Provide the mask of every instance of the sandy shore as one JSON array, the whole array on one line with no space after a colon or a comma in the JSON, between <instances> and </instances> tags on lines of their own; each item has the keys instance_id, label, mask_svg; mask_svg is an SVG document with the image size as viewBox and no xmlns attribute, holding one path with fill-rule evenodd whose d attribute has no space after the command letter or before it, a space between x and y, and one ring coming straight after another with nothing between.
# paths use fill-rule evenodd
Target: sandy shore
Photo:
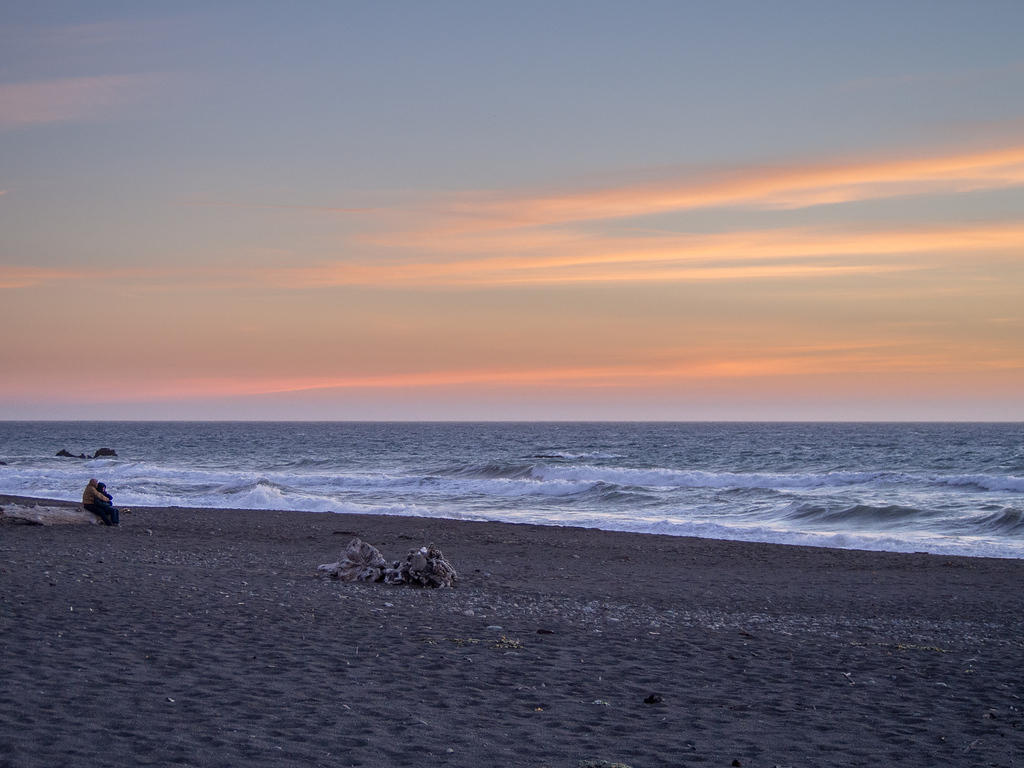
<instances>
[{"instance_id":1,"label":"sandy shore","mask_svg":"<svg viewBox=\"0 0 1024 768\"><path fill-rule=\"evenodd\" d=\"M846 551L516 525L408 518L170 508L134 510L120 528L0 526L0 766L559 766L624 764L630 766L1020 766L1024 759L1024 561ZM460 572L457 589L435 591L319 579L317 565L337 560L354 534L396 559L418 545L435 542Z\"/></svg>"}]
</instances>

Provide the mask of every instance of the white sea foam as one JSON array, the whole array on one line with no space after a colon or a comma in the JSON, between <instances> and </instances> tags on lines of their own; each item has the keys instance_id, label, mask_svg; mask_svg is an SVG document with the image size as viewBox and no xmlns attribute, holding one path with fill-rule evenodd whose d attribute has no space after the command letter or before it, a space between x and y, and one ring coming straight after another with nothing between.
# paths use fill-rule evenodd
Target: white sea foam
<instances>
[{"instance_id":1,"label":"white sea foam","mask_svg":"<svg viewBox=\"0 0 1024 768\"><path fill-rule=\"evenodd\" d=\"M700 470L642 469L585 465L572 467L541 465L532 470L536 479L548 481L593 482L605 482L627 485L667 488L769 488L774 489L835 487L876 482L890 475L884 472L774 473L753 473L713 472Z\"/></svg>"},{"instance_id":2,"label":"white sea foam","mask_svg":"<svg viewBox=\"0 0 1024 768\"><path fill-rule=\"evenodd\" d=\"M581 460L587 460L616 459L623 458L621 454L610 453L597 451L574 452L570 451L554 451L534 454L529 458L540 459L555 459L572 460L576 461Z\"/></svg>"}]
</instances>

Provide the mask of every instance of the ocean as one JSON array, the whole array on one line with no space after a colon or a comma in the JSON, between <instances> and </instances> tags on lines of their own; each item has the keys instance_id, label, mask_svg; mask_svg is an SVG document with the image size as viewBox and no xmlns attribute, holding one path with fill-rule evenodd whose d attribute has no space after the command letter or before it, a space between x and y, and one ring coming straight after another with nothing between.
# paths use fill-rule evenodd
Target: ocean
<instances>
[{"instance_id":1,"label":"ocean","mask_svg":"<svg viewBox=\"0 0 1024 768\"><path fill-rule=\"evenodd\" d=\"M78 501L90 476L107 483L117 505L212 507L406 515L588 527L624 531L847 548L1024 558L1024 424L914 423L508 423L220 422L0 422L0 489L2 493ZM118 456L92 459L56 457L59 450L92 456L98 448L113 448Z\"/></svg>"}]
</instances>

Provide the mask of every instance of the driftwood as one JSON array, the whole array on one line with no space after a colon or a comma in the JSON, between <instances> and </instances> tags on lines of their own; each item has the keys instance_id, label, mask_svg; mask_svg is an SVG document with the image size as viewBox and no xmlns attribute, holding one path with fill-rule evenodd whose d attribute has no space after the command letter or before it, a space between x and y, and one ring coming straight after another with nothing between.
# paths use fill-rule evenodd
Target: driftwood
<instances>
[{"instance_id":1,"label":"driftwood","mask_svg":"<svg viewBox=\"0 0 1024 768\"><path fill-rule=\"evenodd\" d=\"M355 538L349 544L342 560L335 563L319 565L318 570L333 578L345 581L381 581L388 566L380 552L371 545Z\"/></svg>"},{"instance_id":2,"label":"driftwood","mask_svg":"<svg viewBox=\"0 0 1024 768\"><path fill-rule=\"evenodd\" d=\"M431 587L453 587L457 577L455 569L445 558L440 549L432 544L409 552L404 561L385 571L384 578L385 583L404 584Z\"/></svg>"},{"instance_id":3,"label":"driftwood","mask_svg":"<svg viewBox=\"0 0 1024 768\"><path fill-rule=\"evenodd\" d=\"M339 562L320 565L317 570L323 575L344 581L359 581L382 582L390 584L404 584L437 588L454 586L457 576L455 569L444 557L443 552L432 544L409 551L405 559L389 565L380 552L373 546L356 538L349 543L344 556Z\"/></svg>"},{"instance_id":4,"label":"driftwood","mask_svg":"<svg viewBox=\"0 0 1024 768\"><path fill-rule=\"evenodd\" d=\"M66 525L83 525L102 524L97 516L79 507L28 506L16 505L10 505L0 509L0 524L15 525L34 525L43 526Z\"/></svg>"}]
</instances>

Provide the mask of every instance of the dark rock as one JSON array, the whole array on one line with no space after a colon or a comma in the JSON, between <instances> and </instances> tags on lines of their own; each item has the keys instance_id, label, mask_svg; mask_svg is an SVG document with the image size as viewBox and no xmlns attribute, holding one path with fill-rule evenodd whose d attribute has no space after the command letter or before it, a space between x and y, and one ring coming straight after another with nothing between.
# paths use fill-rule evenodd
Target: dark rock
<instances>
[{"instance_id":1,"label":"dark rock","mask_svg":"<svg viewBox=\"0 0 1024 768\"><path fill-rule=\"evenodd\" d=\"M742 764L738 759L734 759L731 764L734 768L741 768Z\"/></svg>"},{"instance_id":2,"label":"dark rock","mask_svg":"<svg viewBox=\"0 0 1024 768\"><path fill-rule=\"evenodd\" d=\"M61 449L56 455L57 457L78 458L87 458L85 454L75 455L71 453L65 449Z\"/></svg>"},{"instance_id":3,"label":"dark rock","mask_svg":"<svg viewBox=\"0 0 1024 768\"><path fill-rule=\"evenodd\" d=\"M654 693L648 696L644 699L644 703L649 705L658 704L663 702L663 697L659 694Z\"/></svg>"},{"instance_id":4,"label":"dark rock","mask_svg":"<svg viewBox=\"0 0 1024 768\"><path fill-rule=\"evenodd\" d=\"M111 456L116 457L117 455L116 450L109 448L99 448L95 453L93 457L94 458L105 456Z\"/></svg>"}]
</instances>

